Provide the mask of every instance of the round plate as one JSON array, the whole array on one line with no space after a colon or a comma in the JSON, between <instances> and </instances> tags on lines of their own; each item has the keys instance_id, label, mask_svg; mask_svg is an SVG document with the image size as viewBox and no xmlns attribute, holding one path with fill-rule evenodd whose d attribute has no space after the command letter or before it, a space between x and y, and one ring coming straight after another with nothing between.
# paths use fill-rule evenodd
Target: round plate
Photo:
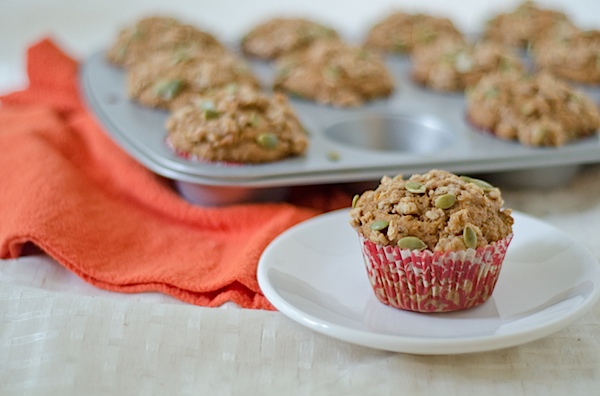
<instances>
[{"instance_id":1,"label":"round plate","mask_svg":"<svg viewBox=\"0 0 600 396\"><path fill-rule=\"evenodd\" d=\"M344 209L313 218L291 228L276 238L265 250L259 262L257 275L260 287L268 299L280 312L299 323L317 332L352 343L379 349L417 354L454 354L487 351L518 345L544 337L566 326L594 305L600 296L600 265L584 246L554 227L515 211L514 237L508 250L498 282L491 298L485 303L477 307L457 312L427 314L404 311L387 306L376 300L368 280L356 232L350 227L348 210Z\"/></svg>"}]
</instances>

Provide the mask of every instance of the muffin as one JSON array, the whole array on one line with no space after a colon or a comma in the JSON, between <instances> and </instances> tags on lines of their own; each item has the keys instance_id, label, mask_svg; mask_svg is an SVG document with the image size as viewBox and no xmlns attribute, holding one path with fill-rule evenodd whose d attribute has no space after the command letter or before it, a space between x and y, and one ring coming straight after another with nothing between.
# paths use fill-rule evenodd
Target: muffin
<instances>
[{"instance_id":1,"label":"muffin","mask_svg":"<svg viewBox=\"0 0 600 396\"><path fill-rule=\"evenodd\" d=\"M568 29L556 29L555 34L547 36L536 44L533 49L533 59L537 68L551 73L556 76L564 78L574 82L588 84L600 84L600 30L585 31L572 28Z\"/></svg>"},{"instance_id":2,"label":"muffin","mask_svg":"<svg viewBox=\"0 0 600 396\"><path fill-rule=\"evenodd\" d=\"M416 174L405 180L401 175L393 177L383 177L378 187L355 196L350 214L350 225L357 231L369 279L376 297L382 303L405 310L421 312L444 312L466 309L484 303L491 296L498 278L506 251L512 238L513 220L510 209L504 209L499 189L482 180L458 176L442 170L433 170L422 175Z\"/></svg>"},{"instance_id":3,"label":"muffin","mask_svg":"<svg viewBox=\"0 0 600 396\"><path fill-rule=\"evenodd\" d=\"M425 87L438 91L462 91L478 82L486 74L497 71L506 72L519 72L523 70L523 66L517 55L511 50L497 43L483 42L472 44L468 44L462 41L450 41L441 39L432 45L415 50L412 56L412 79Z\"/></svg>"},{"instance_id":4,"label":"muffin","mask_svg":"<svg viewBox=\"0 0 600 396\"><path fill-rule=\"evenodd\" d=\"M368 48L374 49L385 53L396 54L409 54L417 49L430 44L441 38L463 40L462 34L456 27L450 19L446 18L433 16L421 13L416 13L394 12L372 26L367 35L364 45Z\"/></svg>"},{"instance_id":5,"label":"muffin","mask_svg":"<svg viewBox=\"0 0 600 396\"><path fill-rule=\"evenodd\" d=\"M182 23L175 18L164 16L151 16L139 20L133 24L121 30L112 44L107 51L106 59L114 65L128 68L142 61L151 54L161 51L172 51L182 49L199 52L218 51L224 51L224 47L212 34L200 30L191 25Z\"/></svg>"},{"instance_id":6,"label":"muffin","mask_svg":"<svg viewBox=\"0 0 600 396\"><path fill-rule=\"evenodd\" d=\"M394 89L394 83L393 78L380 56L367 50L340 42L328 40L316 42L305 50L294 53L281 58L276 62L276 74L274 84L274 89L301 98L340 107L347 107L358 106L369 100L390 96Z\"/></svg>"},{"instance_id":7,"label":"muffin","mask_svg":"<svg viewBox=\"0 0 600 396\"><path fill-rule=\"evenodd\" d=\"M484 39L493 41L517 48L528 48L554 28L558 24L572 24L569 20L565 13L556 10L539 8L533 1L525 1L512 11L504 13L499 13L487 21L483 34Z\"/></svg>"},{"instance_id":8,"label":"muffin","mask_svg":"<svg viewBox=\"0 0 600 396\"><path fill-rule=\"evenodd\" d=\"M289 105L286 95L277 94L270 96L256 89L246 86L229 86L224 88L209 91L192 99L188 104L174 111L167 120L166 127L168 131L167 144L174 149L176 153L186 158L210 162L242 163L246 164L271 162L303 154L308 146L308 138L299 120Z\"/></svg>"},{"instance_id":9,"label":"muffin","mask_svg":"<svg viewBox=\"0 0 600 396\"><path fill-rule=\"evenodd\" d=\"M305 48L317 40L326 39L339 39L338 34L334 29L313 21L301 18L274 18L255 27L246 34L241 41L241 49L246 55L267 60L271 60L294 51Z\"/></svg>"},{"instance_id":10,"label":"muffin","mask_svg":"<svg viewBox=\"0 0 600 396\"><path fill-rule=\"evenodd\" d=\"M580 138L594 134L600 126L600 117L598 109L592 100L583 93L576 90L552 75L543 72L531 75L511 73L496 73L485 76L467 93L467 117L474 126L489 132L502 139L516 140L525 145L532 146L561 146Z\"/></svg>"},{"instance_id":11,"label":"muffin","mask_svg":"<svg viewBox=\"0 0 600 396\"><path fill-rule=\"evenodd\" d=\"M151 55L143 62L137 63L128 70L126 78L128 96L134 100L145 106L173 110L186 104L193 96L211 89L217 88L232 84L247 85L258 88L259 82L243 59L229 52L203 54L191 53L184 51L163 51Z\"/></svg>"}]
</instances>

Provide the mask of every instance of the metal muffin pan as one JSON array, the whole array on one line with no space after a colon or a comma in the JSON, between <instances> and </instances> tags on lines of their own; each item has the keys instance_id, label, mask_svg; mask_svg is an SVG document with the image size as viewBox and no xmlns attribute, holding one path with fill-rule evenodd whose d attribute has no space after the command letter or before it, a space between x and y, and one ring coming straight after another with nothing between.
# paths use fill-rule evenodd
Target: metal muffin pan
<instances>
[{"instance_id":1,"label":"metal muffin pan","mask_svg":"<svg viewBox=\"0 0 600 396\"><path fill-rule=\"evenodd\" d=\"M338 108L292 98L291 103L309 134L310 145L306 155L267 164L249 165L232 165L189 160L177 155L165 144L167 112L142 106L128 99L126 92L125 71L106 62L102 51L85 60L81 72L81 88L88 105L113 139L133 157L155 173L174 180L176 186L185 199L195 203L215 205L283 197L287 186L372 181L386 175L421 173L436 168L458 173L499 175L504 182L527 180L527 186L549 187L565 183L582 164L600 162L600 138L596 135L559 147L527 147L517 142L502 140L471 126L465 118L466 106L464 95L460 93L442 93L431 91L412 82L410 78L410 61L404 57L387 57L386 62L395 79L396 89L392 97L371 102L357 108ZM266 89L270 90L274 72L272 64L260 61L248 61ZM598 104L600 89L586 87L586 92Z\"/></svg>"}]
</instances>

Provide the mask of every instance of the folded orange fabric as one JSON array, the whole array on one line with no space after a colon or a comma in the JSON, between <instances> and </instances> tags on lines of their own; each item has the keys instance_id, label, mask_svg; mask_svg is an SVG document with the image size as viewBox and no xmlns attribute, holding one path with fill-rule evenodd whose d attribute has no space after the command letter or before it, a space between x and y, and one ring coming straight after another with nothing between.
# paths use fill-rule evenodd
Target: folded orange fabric
<instances>
[{"instance_id":1,"label":"folded orange fabric","mask_svg":"<svg viewBox=\"0 0 600 396\"><path fill-rule=\"evenodd\" d=\"M104 289L120 292L159 291L193 304L216 307L230 300L246 308L274 309L259 290L256 274L258 259L269 242L287 228L314 215L347 205L350 197L334 187L296 189L287 203L242 204L219 208L205 208L187 203L172 190L168 181L154 174L135 161L110 140L81 102L78 85L78 63L63 53L50 39L45 39L28 49L28 72L30 84L27 89L0 97L0 184L0 258L13 258L22 255L25 244L31 242L86 281Z\"/></svg>"}]
</instances>

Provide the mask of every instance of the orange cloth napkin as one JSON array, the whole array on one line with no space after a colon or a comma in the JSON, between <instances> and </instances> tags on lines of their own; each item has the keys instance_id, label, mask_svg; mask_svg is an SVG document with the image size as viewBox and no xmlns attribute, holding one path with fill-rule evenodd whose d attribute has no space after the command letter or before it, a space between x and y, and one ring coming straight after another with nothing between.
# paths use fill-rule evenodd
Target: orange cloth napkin
<instances>
[{"instance_id":1,"label":"orange cloth napkin","mask_svg":"<svg viewBox=\"0 0 600 396\"><path fill-rule=\"evenodd\" d=\"M256 277L257 262L263 250L273 238L289 227L314 215L348 205L350 196L335 187L295 189L288 203L242 204L219 208L205 208L187 203L172 190L168 181L154 174L135 161L110 140L84 106L79 95L77 62L66 55L49 39L45 39L28 49L28 72L30 84L27 89L0 97L0 258L13 258L24 254L24 246L31 242L84 280L103 289L121 292L159 291L193 304L205 306L218 306L230 300L246 308L274 309L261 293Z\"/></svg>"}]
</instances>

